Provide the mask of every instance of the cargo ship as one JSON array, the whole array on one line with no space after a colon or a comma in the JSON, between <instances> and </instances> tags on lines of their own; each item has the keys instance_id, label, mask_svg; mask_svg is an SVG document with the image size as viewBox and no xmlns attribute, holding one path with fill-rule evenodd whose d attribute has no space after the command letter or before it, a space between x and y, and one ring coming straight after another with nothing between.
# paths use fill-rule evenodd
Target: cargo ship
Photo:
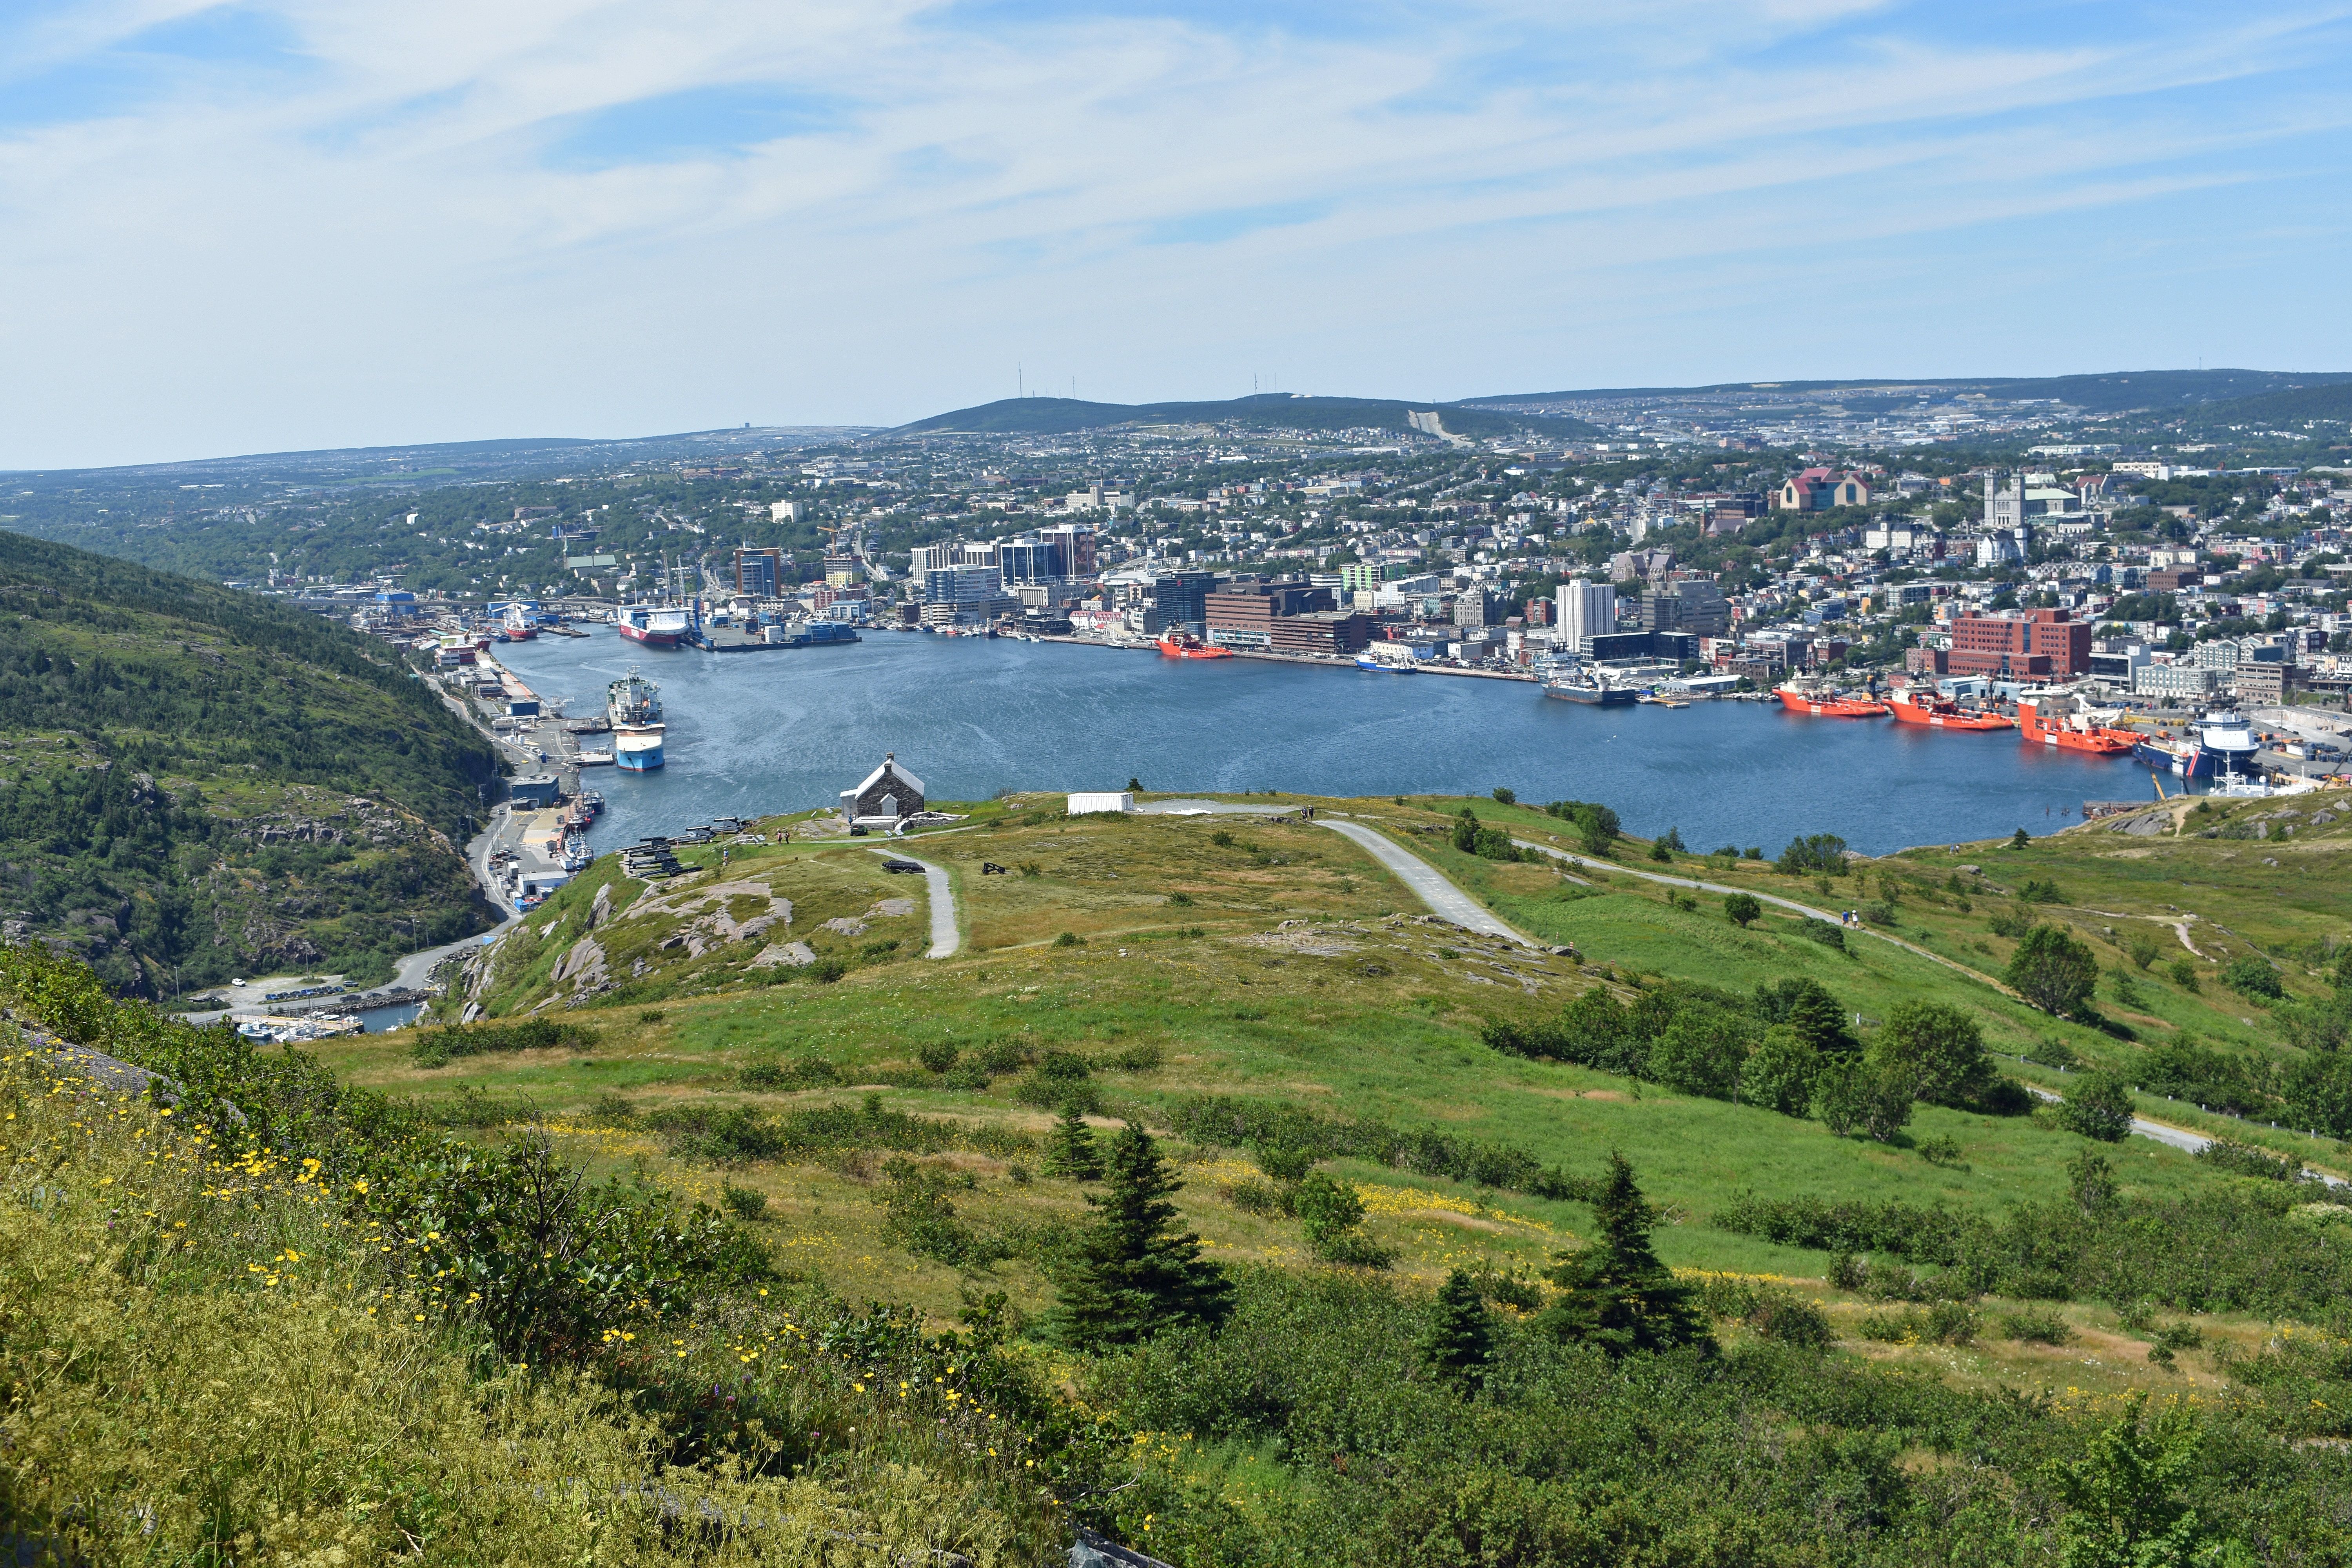
<instances>
[{"instance_id":1,"label":"cargo ship","mask_svg":"<svg viewBox=\"0 0 2352 1568\"><path fill-rule=\"evenodd\" d=\"M1889 712L1888 705L1872 699L1840 696L1832 692L1808 691L1790 684L1783 684L1775 689L1785 708L1793 712L1826 717L1853 718L1884 716Z\"/></svg>"},{"instance_id":2,"label":"cargo ship","mask_svg":"<svg viewBox=\"0 0 2352 1568\"><path fill-rule=\"evenodd\" d=\"M2185 780L2211 777L2212 759L2195 740L2177 740L2168 733L2137 736L2132 750L2133 759L2158 771Z\"/></svg>"},{"instance_id":3,"label":"cargo ship","mask_svg":"<svg viewBox=\"0 0 2352 1568\"><path fill-rule=\"evenodd\" d=\"M1629 705L1636 700L1638 693L1634 688L1611 686L1597 676L1588 679L1567 676L1545 682L1541 688L1544 697L1590 705L1603 706Z\"/></svg>"},{"instance_id":4,"label":"cargo ship","mask_svg":"<svg viewBox=\"0 0 2352 1568\"><path fill-rule=\"evenodd\" d=\"M1888 710L1898 723L1966 731L2002 731L2014 727L2011 720L2001 714L1964 709L1948 699L1930 694L1894 693L1887 700Z\"/></svg>"},{"instance_id":5,"label":"cargo ship","mask_svg":"<svg viewBox=\"0 0 2352 1568\"><path fill-rule=\"evenodd\" d=\"M659 648L676 648L690 628L690 616L685 609L654 605L637 605L622 607L614 613L614 622L622 637L649 647Z\"/></svg>"},{"instance_id":6,"label":"cargo ship","mask_svg":"<svg viewBox=\"0 0 2352 1568\"><path fill-rule=\"evenodd\" d=\"M499 641L513 642L535 639L540 630L525 605L518 602L507 605L497 637Z\"/></svg>"},{"instance_id":7,"label":"cargo ship","mask_svg":"<svg viewBox=\"0 0 2352 1568\"><path fill-rule=\"evenodd\" d=\"M2085 715L2047 712L2042 701L2020 700L2018 722L2024 742L2102 756L2119 756L2134 752L2141 738L2132 733L2092 724Z\"/></svg>"},{"instance_id":8,"label":"cargo ship","mask_svg":"<svg viewBox=\"0 0 2352 1568\"><path fill-rule=\"evenodd\" d=\"M1172 633L1160 635L1155 645L1162 655L1177 658L1198 659L1229 658L1234 657L1231 649L1207 645L1189 634Z\"/></svg>"},{"instance_id":9,"label":"cargo ship","mask_svg":"<svg viewBox=\"0 0 2352 1568\"><path fill-rule=\"evenodd\" d=\"M626 676L608 687L608 711L612 723L614 764L622 771L653 771L664 766L663 740L666 731L657 688L633 666Z\"/></svg>"}]
</instances>

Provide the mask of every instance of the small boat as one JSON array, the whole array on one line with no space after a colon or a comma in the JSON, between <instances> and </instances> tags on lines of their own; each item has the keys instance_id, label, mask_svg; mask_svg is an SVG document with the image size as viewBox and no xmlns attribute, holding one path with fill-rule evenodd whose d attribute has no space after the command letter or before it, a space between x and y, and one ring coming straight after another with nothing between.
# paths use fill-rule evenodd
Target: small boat
<instances>
[{"instance_id":1,"label":"small boat","mask_svg":"<svg viewBox=\"0 0 2352 1568\"><path fill-rule=\"evenodd\" d=\"M1887 704L1867 698L1844 697L1827 691L1809 691L1790 684L1784 684L1775 689L1785 708L1793 712L1826 717L1854 718L1885 716L1889 710Z\"/></svg>"},{"instance_id":2,"label":"small boat","mask_svg":"<svg viewBox=\"0 0 2352 1568\"><path fill-rule=\"evenodd\" d=\"M583 751L576 754L574 761L576 765L583 768L614 765L615 757L614 752Z\"/></svg>"},{"instance_id":3,"label":"small boat","mask_svg":"<svg viewBox=\"0 0 2352 1568\"><path fill-rule=\"evenodd\" d=\"M1175 658L1202 659L1229 658L1234 657L1233 650L1205 644L1189 634L1163 634L1154 644L1162 655Z\"/></svg>"},{"instance_id":4,"label":"small boat","mask_svg":"<svg viewBox=\"0 0 2352 1568\"><path fill-rule=\"evenodd\" d=\"M1665 707L1671 709L1686 709L1691 705L1688 699L1649 691L1639 693L1637 700L1639 704Z\"/></svg>"},{"instance_id":5,"label":"small boat","mask_svg":"<svg viewBox=\"0 0 2352 1568\"><path fill-rule=\"evenodd\" d=\"M1947 698L1929 694L1891 693L1886 705L1897 722L1948 730L1976 731L2000 731L2013 728L2013 721L2005 715L1965 709Z\"/></svg>"},{"instance_id":6,"label":"small boat","mask_svg":"<svg viewBox=\"0 0 2352 1568\"><path fill-rule=\"evenodd\" d=\"M2047 713L2042 701L2020 700L2018 722L2024 742L2102 756L2121 756L2134 753L2140 739L2136 734L2092 725L2084 715Z\"/></svg>"}]
</instances>

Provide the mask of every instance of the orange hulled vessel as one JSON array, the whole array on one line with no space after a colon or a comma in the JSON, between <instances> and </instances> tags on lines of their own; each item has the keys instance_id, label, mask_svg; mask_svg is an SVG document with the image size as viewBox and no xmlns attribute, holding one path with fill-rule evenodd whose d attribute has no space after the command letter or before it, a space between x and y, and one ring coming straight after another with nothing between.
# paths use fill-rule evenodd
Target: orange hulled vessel
<instances>
[{"instance_id":1,"label":"orange hulled vessel","mask_svg":"<svg viewBox=\"0 0 2352 1568\"><path fill-rule=\"evenodd\" d=\"M2001 714L1965 710L1949 700L1929 692L1892 694L1887 704L1896 722L1951 730L1974 731L2006 730L2012 727L2012 721Z\"/></svg>"},{"instance_id":2,"label":"orange hulled vessel","mask_svg":"<svg viewBox=\"0 0 2352 1568\"><path fill-rule=\"evenodd\" d=\"M2025 742L2105 756L2130 755L2139 737L2131 732L2091 724L2084 716L2073 714L2044 714L2041 702L2020 700L2018 723Z\"/></svg>"},{"instance_id":3,"label":"orange hulled vessel","mask_svg":"<svg viewBox=\"0 0 2352 1568\"><path fill-rule=\"evenodd\" d=\"M1200 659L1229 658L1234 657L1231 649L1206 645L1198 638L1186 634L1166 634L1156 639L1156 646L1162 654L1172 658Z\"/></svg>"},{"instance_id":4,"label":"orange hulled vessel","mask_svg":"<svg viewBox=\"0 0 2352 1568\"><path fill-rule=\"evenodd\" d=\"M1832 692L1810 692L1791 685L1785 684L1776 689L1776 693L1789 710L1816 716L1851 718L1884 716L1890 710L1886 704L1868 698L1842 697Z\"/></svg>"}]
</instances>

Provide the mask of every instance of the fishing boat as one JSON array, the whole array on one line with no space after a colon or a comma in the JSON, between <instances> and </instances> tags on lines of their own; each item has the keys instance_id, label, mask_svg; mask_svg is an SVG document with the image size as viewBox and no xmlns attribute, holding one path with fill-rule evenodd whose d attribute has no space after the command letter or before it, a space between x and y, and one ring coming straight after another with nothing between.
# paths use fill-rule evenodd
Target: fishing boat
<instances>
[{"instance_id":1,"label":"fishing boat","mask_svg":"<svg viewBox=\"0 0 2352 1568\"><path fill-rule=\"evenodd\" d=\"M2027 743L2038 742L2050 747L2103 756L2119 756L2133 753L2139 738L2134 734L2093 724L2085 714L2050 711L2047 700L2020 700L2018 724Z\"/></svg>"},{"instance_id":2,"label":"fishing boat","mask_svg":"<svg viewBox=\"0 0 2352 1568\"><path fill-rule=\"evenodd\" d=\"M1688 699L1649 691L1639 693L1637 700L1640 704L1658 706L1672 709L1686 709L1691 705Z\"/></svg>"},{"instance_id":3,"label":"fishing boat","mask_svg":"<svg viewBox=\"0 0 2352 1568\"><path fill-rule=\"evenodd\" d=\"M1636 689L1611 685L1596 672L1590 676L1563 676L1545 682L1540 689L1546 698L1597 706L1630 705L1637 700Z\"/></svg>"},{"instance_id":4,"label":"fishing boat","mask_svg":"<svg viewBox=\"0 0 2352 1568\"><path fill-rule=\"evenodd\" d=\"M1381 640L1371 643L1355 655L1353 662L1358 668L1371 671L1390 673L1414 673L1415 662L1411 647L1406 644L1390 640Z\"/></svg>"},{"instance_id":5,"label":"fishing boat","mask_svg":"<svg viewBox=\"0 0 2352 1568\"><path fill-rule=\"evenodd\" d=\"M1182 633L1170 633L1160 636L1155 644L1161 655L1176 658L1197 659L1230 658L1235 656L1231 649L1204 644L1200 638Z\"/></svg>"},{"instance_id":6,"label":"fishing boat","mask_svg":"<svg viewBox=\"0 0 2352 1568\"><path fill-rule=\"evenodd\" d=\"M1852 718L1884 716L1889 712L1888 705L1872 699L1843 696L1826 690L1811 691L1789 683L1776 689L1776 694L1789 710L1813 716Z\"/></svg>"},{"instance_id":7,"label":"fishing boat","mask_svg":"<svg viewBox=\"0 0 2352 1568\"><path fill-rule=\"evenodd\" d=\"M1933 728L1971 731L2006 730L2013 727L2013 721L2004 715L1965 709L1948 699L1931 693L1892 693L1886 701L1889 710L1897 722Z\"/></svg>"}]
</instances>

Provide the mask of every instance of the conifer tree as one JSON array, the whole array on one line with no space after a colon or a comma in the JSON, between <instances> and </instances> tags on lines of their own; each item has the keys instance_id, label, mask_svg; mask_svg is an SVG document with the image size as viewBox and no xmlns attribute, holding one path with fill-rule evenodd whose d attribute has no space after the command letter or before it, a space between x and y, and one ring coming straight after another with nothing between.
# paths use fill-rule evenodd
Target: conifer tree
<instances>
[{"instance_id":1,"label":"conifer tree","mask_svg":"<svg viewBox=\"0 0 2352 1568\"><path fill-rule=\"evenodd\" d=\"M1465 1269L1454 1268L1437 1293L1431 1319L1417 1345L1424 1364L1440 1376L1475 1389L1483 1387L1491 1371L1494 1350L1491 1319L1478 1290Z\"/></svg>"},{"instance_id":2,"label":"conifer tree","mask_svg":"<svg viewBox=\"0 0 2352 1568\"><path fill-rule=\"evenodd\" d=\"M1178 1214L1170 1198L1182 1185L1166 1167L1153 1140L1131 1121L1109 1142L1105 1163L1108 1193L1086 1198L1098 1212L1057 1279L1059 1300L1053 1329L1064 1342L1082 1349L1135 1343L1165 1328L1189 1323L1215 1327L1231 1312L1232 1284L1222 1268L1201 1258L1198 1234L1175 1230Z\"/></svg>"},{"instance_id":3,"label":"conifer tree","mask_svg":"<svg viewBox=\"0 0 2352 1568\"><path fill-rule=\"evenodd\" d=\"M1076 1100L1066 1103L1048 1139L1041 1163L1044 1174L1084 1182L1100 1179L1102 1172L1100 1156L1091 1130Z\"/></svg>"},{"instance_id":4,"label":"conifer tree","mask_svg":"<svg viewBox=\"0 0 2352 1568\"><path fill-rule=\"evenodd\" d=\"M1635 1184L1632 1168L1621 1154L1612 1152L1603 1191L1591 1200L1599 1235L1582 1251L1563 1255L1547 1277L1564 1292L1538 1319L1542 1326L1559 1339L1592 1343L1613 1357L1692 1343L1713 1349L1712 1332L1694 1304L1692 1289L1677 1281L1652 1249L1649 1238L1655 1216Z\"/></svg>"}]
</instances>

